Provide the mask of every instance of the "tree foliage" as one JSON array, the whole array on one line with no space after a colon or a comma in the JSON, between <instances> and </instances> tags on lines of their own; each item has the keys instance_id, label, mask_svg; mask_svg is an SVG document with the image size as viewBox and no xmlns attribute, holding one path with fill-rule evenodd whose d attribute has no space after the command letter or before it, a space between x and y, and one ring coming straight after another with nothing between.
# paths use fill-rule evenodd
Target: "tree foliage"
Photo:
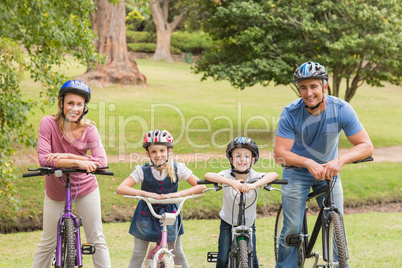
<instances>
[{"instance_id":1,"label":"tree foliage","mask_svg":"<svg viewBox=\"0 0 402 268\"><path fill-rule=\"evenodd\" d=\"M397 84L401 83L402 63L401 46L402 42L401 27L402 9L399 1L395 0L386 1L380 0L363 1L359 0L320 1L312 0L261 1L220 0L222 1L203 1L203 10L210 19L203 21L203 28L215 42L214 48L202 56L197 62L195 68L195 73L203 73L203 79L210 77L216 80L229 80L232 85L241 89L260 83L266 85L272 81L277 84L290 84L297 94L295 86L291 84L293 72L297 66L306 61L315 61L325 66L332 75L332 86L329 93L338 96L341 88L341 82L345 85L345 100L351 101L358 87L365 82L373 86L383 86L382 81Z\"/></svg>"},{"instance_id":2,"label":"tree foliage","mask_svg":"<svg viewBox=\"0 0 402 268\"><path fill-rule=\"evenodd\" d=\"M42 0L31 1L27 0L2 0L0 7L1 26L0 31L0 162L0 201L2 205L10 203L16 205L17 201L14 197L15 190L12 183L16 176L12 161L13 145L20 143L30 146L35 145L34 136L32 126L27 119L27 115L32 107L44 107L55 102L57 90L64 81L64 75L53 70L53 66L60 66L65 60L66 55L71 54L82 61L99 60L93 45L94 35L90 27L89 15L95 6L91 0L60 0L56 1ZM42 84L43 91L39 93L35 100L28 99L21 94L20 83L24 71L28 73L33 80Z\"/></svg>"}]
</instances>

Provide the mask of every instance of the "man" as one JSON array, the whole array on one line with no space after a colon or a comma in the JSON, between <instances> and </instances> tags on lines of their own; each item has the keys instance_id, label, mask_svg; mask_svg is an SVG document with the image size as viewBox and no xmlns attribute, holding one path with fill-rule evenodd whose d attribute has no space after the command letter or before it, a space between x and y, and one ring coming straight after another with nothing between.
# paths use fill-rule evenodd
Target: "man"
<instances>
[{"instance_id":1,"label":"man","mask_svg":"<svg viewBox=\"0 0 402 268\"><path fill-rule=\"evenodd\" d=\"M298 88L301 98L294 101L285 107L281 114L276 135L274 154L276 163L284 165L283 174L283 179L288 180L288 185L283 185L282 202L284 217L283 227L279 243L277 267L297 267L297 247L288 245L285 237L301 233L302 222L306 199L311 188L316 189L323 187L326 179L331 180L336 176L333 192L334 202L337 207L343 214L343 192L339 172L345 164L366 158L373 154L373 146L369 137L359 120L353 108L346 102L336 97L325 95L328 87L328 76L324 66L313 62L306 62L299 66L294 73L294 82ZM339 137L342 130L353 147L347 152L338 156L338 145ZM323 197L318 201L320 206Z\"/></svg>"}]
</instances>

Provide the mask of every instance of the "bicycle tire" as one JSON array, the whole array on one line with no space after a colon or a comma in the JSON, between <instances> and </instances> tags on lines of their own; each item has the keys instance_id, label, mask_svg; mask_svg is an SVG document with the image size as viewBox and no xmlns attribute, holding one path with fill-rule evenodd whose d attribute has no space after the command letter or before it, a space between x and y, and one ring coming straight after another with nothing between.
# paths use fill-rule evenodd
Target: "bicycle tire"
<instances>
[{"instance_id":1,"label":"bicycle tire","mask_svg":"<svg viewBox=\"0 0 402 268\"><path fill-rule=\"evenodd\" d=\"M64 221L64 226L63 239L62 243L63 247L62 263L64 268L74 268L75 266L76 257L75 242L76 237L75 234L75 224L73 219L71 218L66 218Z\"/></svg>"},{"instance_id":2,"label":"bicycle tire","mask_svg":"<svg viewBox=\"0 0 402 268\"><path fill-rule=\"evenodd\" d=\"M280 205L278 210L275 223L274 240L274 248L275 262L279 261L278 260L278 253L280 236L283 224L283 216L282 205Z\"/></svg>"},{"instance_id":3,"label":"bicycle tire","mask_svg":"<svg viewBox=\"0 0 402 268\"><path fill-rule=\"evenodd\" d=\"M249 267L248 256L248 250L247 240L243 239L242 239L238 241L239 245L238 262L238 267L241 268L247 268Z\"/></svg>"},{"instance_id":4,"label":"bicycle tire","mask_svg":"<svg viewBox=\"0 0 402 268\"><path fill-rule=\"evenodd\" d=\"M164 255L161 260L158 266L160 268L174 268L174 266L173 259L168 256L169 255Z\"/></svg>"},{"instance_id":5,"label":"bicycle tire","mask_svg":"<svg viewBox=\"0 0 402 268\"><path fill-rule=\"evenodd\" d=\"M328 261L329 267L333 267L346 268L347 264L346 243L345 234L341 220L340 215L334 212L329 215L328 239L328 249L329 255ZM337 265L334 263L338 263Z\"/></svg>"},{"instance_id":6,"label":"bicycle tire","mask_svg":"<svg viewBox=\"0 0 402 268\"><path fill-rule=\"evenodd\" d=\"M280 238L281 233L283 225L283 214L282 203L279 207L276 218L275 223L274 240L274 244L275 262L279 261L278 260L278 253ZM303 268L305 260L305 245L303 241L302 242L298 248L298 252L297 267L299 268ZM304 224L303 222L301 234L303 237L304 233L303 231L304 229Z\"/></svg>"}]
</instances>

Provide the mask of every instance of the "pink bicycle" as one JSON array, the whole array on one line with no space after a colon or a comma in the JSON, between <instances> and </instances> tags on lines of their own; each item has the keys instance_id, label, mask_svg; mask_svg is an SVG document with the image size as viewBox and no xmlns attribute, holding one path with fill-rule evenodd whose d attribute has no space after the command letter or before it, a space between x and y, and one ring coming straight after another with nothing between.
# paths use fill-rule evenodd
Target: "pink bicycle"
<instances>
[{"instance_id":1,"label":"pink bicycle","mask_svg":"<svg viewBox=\"0 0 402 268\"><path fill-rule=\"evenodd\" d=\"M127 198L132 198L145 201L152 215L160 221L162 228L162 237L161 242L157 243L155 247L150 250L146 258L143 263L142 268L174 268L174 256L172 252L173 249L169 250L167 244L167 239L168 233L167 226L174 225L176 218L181 212L183 206L186 200L202 197L206 194L202 193L198 194L191 195L184 197L165 199L161 200L139 196L123 195ZM152 204L177 204L179 209L174 213L168 213L166 212L159 216L154 210Z\"/></svg>"}]
</instances>

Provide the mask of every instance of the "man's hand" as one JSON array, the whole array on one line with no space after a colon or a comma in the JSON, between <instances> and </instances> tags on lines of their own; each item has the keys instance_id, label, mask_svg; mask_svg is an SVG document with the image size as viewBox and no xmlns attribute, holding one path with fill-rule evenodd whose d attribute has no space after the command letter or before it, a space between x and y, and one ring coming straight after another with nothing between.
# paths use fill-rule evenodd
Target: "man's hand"
<instances>
[{"instance_id":1,"label":"man's hand","mask_svg":"<svg viewBox=\"0 0 402 268\"><path fill-rule=\"evenodd\" d=\"M325 180L325 174L324 172L325 168L320 164L311 159L308 159L305 163L306 166L310 173L318 180Z\"/></svg>"},{"instance_id":2,"label":"man's hand","mask_svg":"<svg viewBox=\"0 0 402 268\"><path fill-rule=\"evenodd\" d=\"M338 174L342 168L342 166L338 159L338 158L335 159L325 164L323 164L321 165L325 168L324 169L322 172L321 177L322 175L325 179L332 180L333 177L338 175Z\"/></svg>"}]
</instances>

